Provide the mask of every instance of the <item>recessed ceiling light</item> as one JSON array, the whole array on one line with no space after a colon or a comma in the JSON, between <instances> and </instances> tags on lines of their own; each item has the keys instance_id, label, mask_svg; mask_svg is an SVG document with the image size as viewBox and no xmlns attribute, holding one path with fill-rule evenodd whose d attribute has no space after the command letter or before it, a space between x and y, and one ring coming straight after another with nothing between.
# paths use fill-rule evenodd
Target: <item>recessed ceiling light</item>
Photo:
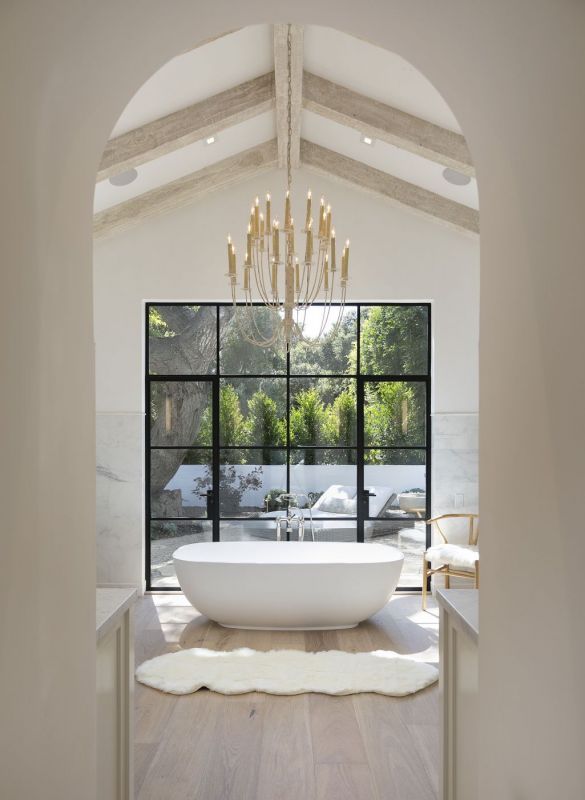
<instances>
[{"instance_id":1,"label":"recessed ceiling light","mask_svg":"<svg viewBox=\"0 0 585 800\"><path fill-rule=\"evenodd\" d=\"M135 181L138 176L137 170L133 168L118 174L110 177L109 182L113 185L119 187L125 186Z\"/></svg>"},{"instance_id":2,"label":"recessed ceiling light","mask_svg":"<svg viewBox=\"0 0 585 800\"><path fill-rule=\"evenodd\" d=\"M365 134L362 134L361 138L361 142L369 146L373 146L375 142L375 140L371 137Z\"/></svg>"},{"instance_id":3,"label":"recessed ceiling light","mask_svg":"<svg viewBox=\"0 0 585 800\"><path fill-rule=\"evenodd\" d=\"M465 175L454 169L448 167L443 170L443 176L446 181L454 185L459 186L464 186L469 184L471 180L470 176Z\"/></svg>"},{"instance_id":4,"label":"recessed ceiling light","mask_svg":"<svg viewBox=\"0 0 585 800\"><path fill-rule=\"evenodd\" d=\"M207 145L211 145L217 142L217 138L214 134L205 138L205 144Z\"/></svg>"}]
</instances>

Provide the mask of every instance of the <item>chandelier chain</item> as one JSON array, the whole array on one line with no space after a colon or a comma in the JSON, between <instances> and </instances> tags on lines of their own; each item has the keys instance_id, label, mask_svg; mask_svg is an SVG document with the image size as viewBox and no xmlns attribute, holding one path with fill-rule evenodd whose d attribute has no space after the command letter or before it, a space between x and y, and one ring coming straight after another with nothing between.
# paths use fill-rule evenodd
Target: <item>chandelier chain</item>
<instances>
[{"instance_id":1,"label":"chandelier chain","mask_svg":"<svg viewBox=\"0 0 585 800\"><path fill-rule=\"evenodd\" d=\"M288 78L288 100L287 105L288 123L287 156L287 187L290 192L292 182L291 159L292 127L292 26L289 22L287 33L287 56Z\"/></svg>"}]
</instances>

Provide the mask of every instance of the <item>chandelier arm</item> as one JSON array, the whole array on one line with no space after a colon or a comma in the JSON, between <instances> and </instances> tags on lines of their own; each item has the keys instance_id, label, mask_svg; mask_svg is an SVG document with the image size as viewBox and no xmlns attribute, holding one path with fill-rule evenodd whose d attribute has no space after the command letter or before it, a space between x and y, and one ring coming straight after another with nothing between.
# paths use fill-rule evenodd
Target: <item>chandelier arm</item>
<instances>
[{"instance_id":1,"label":"chandelier arm","mask_svg":"<svg viewBox=\"0 0 585 800\"><path fill-rule=\"evenodd\" d=\"M265 270L266 268L267 278L271 280L270 273L270 263L268 257L266 258L267 264L265 269L265 262L261 253L256 252L256 260L255 279L258 292L264 304L270 308L274 308L274 302L273 298L270 298L265 279Z\"/></svg>"},{"instance_id":2,"label":"chandelier arm","mask_svg":"<svg viewBox=\"0 0 585 800\"><path fill-rule=\"evenodd\" d=\"M305 304L309 305L313 302L312 298L316 297L315 288L318 291L320 269L319 260L319 251L317 251L317 260L315 264L311 262L309 265L309 277L306 296L305 299Z\"/></svg>"},{"instance_id":3,"label":"chandelier arm","mask_svg":"<svg viewBox=\"0 0 585 800\"><path fill-rule=\"evenodd\" d=\"M254 264L254 280L258 293L265 305L269 306L269 300L267 292L265 286L264 282L263 265Z\"/></svg>"},{"instance_id":4,"label":"chandelier arm","mask_svg":"<svg viewBox=\"0 0 585 800\"><path fill-rule=\"evenodd\" d=\"M268 298L265 292L263 284L261 280L262 276L260 274L260 283L259 280L259 269L255 264L254 269L254 282L256 285L256 289L263 302L268 306ZM251 291L250 293L250 300L251 298Z\"/></svg>"},{"instance_id":5,"label":"chandelier arm","mask_svg":"<svg viewBox=\"0 0 585 800\"><path fill-rule=\"evenodd\" d=\"M278 332L269 337L262 334L258 327L255 319L255 315L251 313L254 307L250 305L246 305L245 308L247 312L248 322L249 326L254 328L257 335L257 338L252 335L250 335L246 329L242 328L241 321L241 317L244 315L237 315L238 321L238 325L241 334L246 341L257 346L267 347L274 343L274 342L278 336ZM237 307L238 312L242 310L241 306Z\"/></svg>"},{"instance_id":6,"label":"chandelier arm","mask_svg":"<svg viewBox=\"0 0 585 800\"><path fill-rule=\"evenodd\" d=\"M322 250L319 249L314 281L308 301L309 305L312 305L315 301L323 285L324 277L324 268L325 260L322 254Z\"/></svg>"},{"instance_id":7,"label":"chandelier arm","mask_svg":"<svg viewBox=\"0 0 585 800\"><path fill-rule=\"evenodd\" d=\"M304 293L303 297L306 299L308 297L310 285L311 278L312 264L309 262L304 262L304 266L303 270L305 286Z\"/></svg>"}]
</instances>

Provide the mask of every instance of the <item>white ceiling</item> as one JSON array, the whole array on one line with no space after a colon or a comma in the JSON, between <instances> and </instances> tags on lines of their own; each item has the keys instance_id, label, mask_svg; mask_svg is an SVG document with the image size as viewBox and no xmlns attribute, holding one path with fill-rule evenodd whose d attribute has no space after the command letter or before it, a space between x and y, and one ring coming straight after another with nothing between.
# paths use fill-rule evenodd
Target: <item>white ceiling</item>
<instances>
[{"instance_id":1,"label":"white ceiling","mask_svg":"<svg viewBox=\"0 0 585 800\"><path fill-rule=\"evenodd\" d=\"M248 80L271 71L274 65L271 25L258 25L245 28L211 42L173 59L165 65L144 84L130 101L113 129L111 136L116 136L219 93Z\"/></svg>"},{"instance_id":2,"label":"white ceiling","mask_svg":"<svg viewBox=\"0 0 585 800\"><path fill-rule=\"evenodd\" d=\"M258 25L245 28L215 40L173 59L150 78L131 100L115 126L111 136L116 136L270 71L273 67L272 25ZM446 103L428 80L411 65L398 56L354 37L329 28L307 26L304 30L304 68L327 79L450 130L459 131L458 123ZM137 167L138 179L124 187L115 187L107 180L97 183L95 194L95 211L101 211L270 139L276 136L274 112L269 112L217 133L217 141L212 146L200 141ZM303 109L302 120L302 137L472 208L478 208L477 186L474 178L468 186L454 186L443 179L443 168L434 162L380 141L371 146L361 143L359 132Z\"/></svg>"},{"instance_id":3,"label":"white ceiling","mask_svg":"<svg viewBox=\"0 0 585 800\"><path fill-rule=\"evenodd\" d=\"M435 88L418 70L398 55L357 38L333 29L316 26L307 26L304 30L304 64L306 70L367 96L448 129L460 132L459 125L449 107Z\"/></svg>"}]
</instances>

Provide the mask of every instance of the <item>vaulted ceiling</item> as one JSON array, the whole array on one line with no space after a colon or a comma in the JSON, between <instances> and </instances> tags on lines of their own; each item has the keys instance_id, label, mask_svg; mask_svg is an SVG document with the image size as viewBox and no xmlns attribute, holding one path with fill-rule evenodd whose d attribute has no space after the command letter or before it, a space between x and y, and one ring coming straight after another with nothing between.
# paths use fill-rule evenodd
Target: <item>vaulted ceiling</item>
<instances>
[{"instance_id":1,"label":"vaulted ceiling","mask_svg":"<svg viewBox=\"0 0 585 800\"><path fill-rule=\"evenodd\" d=\"M95 192L95 233L99 236L115 233L152 216L188 204L210 191L221 189L265 171L285 165L287 134L287 25L260 25L234 31L173 59L148 80L125 108L104 151ZM292 166L326 175L474 235L479 231L478 197L473 165L458 123L440 95L421 73L398 56L359 39L328 28L292 26Z\"/></svg>"}]
</instances>

